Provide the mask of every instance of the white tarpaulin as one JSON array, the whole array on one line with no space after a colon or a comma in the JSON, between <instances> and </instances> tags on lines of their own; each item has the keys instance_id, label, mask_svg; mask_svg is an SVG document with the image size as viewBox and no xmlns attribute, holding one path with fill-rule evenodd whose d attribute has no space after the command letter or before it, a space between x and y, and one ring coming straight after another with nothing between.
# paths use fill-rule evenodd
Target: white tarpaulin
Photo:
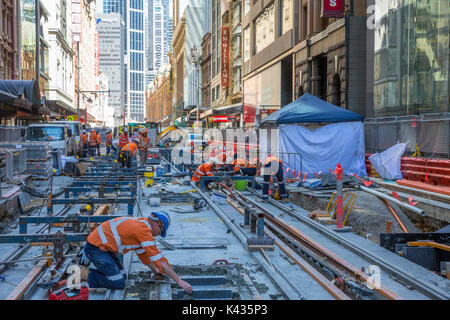
<instances>
[{"instance_id":1,"label":"white tarpaulin","mask_svg":"<svg viewBox=\"0 0 450 320\"><path fill-rule=\"evenodd\" d=\"M399 143L381 153L376 153L369 157L369 160L373 166L375 170L379 173L382 178L390 180L402 180L401 163L401 158L404 153L406 149L407 143Z\"/></svg>"},{"instance_id":2,"label":"white tarpaulin","mask_svg":"<svg viewBox=\"0 0 450 320\"><path fill-rule=\"evenodd\" d=\"M313 178L315 173L324 172L329 172L329 169L334 170L339 162L343 168L345 174L352 173L362 177L367 176L365 164L365 151L363 122L345 122L339 123L329 124L316 129L311 129L298 125L283 125L279 126L279 144L280 158L284 163L285 177L293 177L292 168L298 177L300 169L299 160L295 160L295 154L299 154L302 158L301 170L303 178L306 171L308 178Z\"/></svg>"}]
</instances>

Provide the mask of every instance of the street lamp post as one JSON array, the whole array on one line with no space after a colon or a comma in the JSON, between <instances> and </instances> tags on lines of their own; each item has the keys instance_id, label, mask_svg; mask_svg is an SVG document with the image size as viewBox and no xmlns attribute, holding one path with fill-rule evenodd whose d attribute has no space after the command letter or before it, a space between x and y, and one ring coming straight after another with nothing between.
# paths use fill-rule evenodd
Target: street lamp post
<instances>
[{"instance_id":1,"label":"street lamp post","mask_svg":"<svg viewBox=\"0 0 450 320\"><path fill-rule=\"evenodd\" d=\"M199 56L198 51L196 45L195 45L191 48L190 57L190 61L191 63L194 67L194 76L193 87L193 91L194 103L196 99L197 100L196 107L196 128L198 127L199 123L199 114L200 102L199 95L196 88L196 83L198 87L198 85L199 81L195 78L199 79Z\"/></svg>"}]
</instances>

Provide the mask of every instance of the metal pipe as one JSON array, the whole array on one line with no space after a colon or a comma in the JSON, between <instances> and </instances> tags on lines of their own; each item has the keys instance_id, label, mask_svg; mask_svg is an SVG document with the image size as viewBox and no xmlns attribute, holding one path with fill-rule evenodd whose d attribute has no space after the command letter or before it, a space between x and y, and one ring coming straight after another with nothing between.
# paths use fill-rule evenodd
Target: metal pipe
<instances>
[{"instance_id":1,"label":"metal pipe","mask_svg":"<svg viewBox=\"0 0 450 320\"><path fill-rule=\"evenodd\" d=\"M397 200L397 199L380 192L374 190L363 186L359 186L360 189L367 192L372 194L378 197L392 202L400 206L401 207L421 215L422 216L426 216L426 215L425 211L419 208L417 208L407 203Z\"/></svg>"},{"instance_id":2,"label":"metal pipe","mask_svg":"<svg viewBox=\"0 0 450 320\"><path fill-rule=\"evenodd\" d=\"M395 211L386 199L383 199L386 205L389 209L396 220L399 224L402 230L406 233L408 233L408 231L399 218Z\"/></svg>"}]
</instances>

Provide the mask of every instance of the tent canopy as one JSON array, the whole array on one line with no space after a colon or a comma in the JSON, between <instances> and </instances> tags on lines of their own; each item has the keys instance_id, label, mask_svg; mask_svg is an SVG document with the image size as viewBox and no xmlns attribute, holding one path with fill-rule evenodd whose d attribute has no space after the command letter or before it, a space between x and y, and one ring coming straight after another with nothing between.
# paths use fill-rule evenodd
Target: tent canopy
<instances>
[{"instance_id":1,"label":"tent canopy","mask_svg":"<svg viewBox=\"0 0 450 320\"><path fill-rule=\"evenodd\" d=\"M339 107L322 100L306 92L303 96L262 120L261 124L267 123L278 124L310 123L333 123L340 122L363 121L364 117L356 113Z\"/></svg>"},{"instance_id":2,"label":"tent canopy","mask_svg":"<svg viewBox=\"0 0 450 320\"><path fill-rule=\"evenodd\" d=\"M0 80L0 90L10 94L17 98L26 100L34 105L38 106L40 101L40 95L37 84L36 80Z\"/></svg>"}]
</instances>

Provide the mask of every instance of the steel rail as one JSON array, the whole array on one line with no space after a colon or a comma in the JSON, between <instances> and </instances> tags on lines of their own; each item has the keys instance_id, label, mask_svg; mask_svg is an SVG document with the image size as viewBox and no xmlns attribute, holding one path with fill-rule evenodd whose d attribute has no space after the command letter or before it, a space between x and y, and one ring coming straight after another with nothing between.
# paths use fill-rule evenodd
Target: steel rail
<instances>
[{"instance_id":1,"label":"steel rail","mask_svg":"<svg viewBox=\"0 0 450 320\"><path fill-rule=\"evenodd\" d=\"M427 296L433 299L446 300L450 300L450 294L442 290L442 289L416 277L406 271L399 268L390 262L375 255L369 251L353 243L336 233L328 229L319 223L307 217L294 212L295 210L284 205L274 200L269 199L270 204L294 218L304 223L313 229L358 255L369 262L378 266L394 276L417 290ZM255 192L251 192L256 196L260 198L263 196Z\"/></svg>"},{"instance_id":2,"label":"steel rail","mask_svg":"<svg viewBox=\"0 0 450 320\"><path fill-rule=\"evenodd\" d=\"M301 246L312 252L317 256L321 258L329 264L333 265L336 269L341 270L350 277L367 284L369 287L373 287L370 282L370 276L335 254L330 250L324 247L296 228L288 224L280 218L272 215L269 211L252 200L244 196L238 191L235 193L244 201L253 205L265 213L265 217L268 221L290 237L297 241ZM384 286L380 285L373 288L375 290L389 300L402 300L403 298Z\"/></svg>"}]
</instances>

